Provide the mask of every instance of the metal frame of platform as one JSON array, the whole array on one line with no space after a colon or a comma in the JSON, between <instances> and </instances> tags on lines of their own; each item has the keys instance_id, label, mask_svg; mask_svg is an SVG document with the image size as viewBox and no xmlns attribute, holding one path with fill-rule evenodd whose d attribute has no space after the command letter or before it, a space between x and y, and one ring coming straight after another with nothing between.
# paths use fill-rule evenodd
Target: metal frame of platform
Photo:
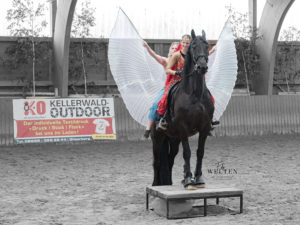
<instances>
[{"instance_id":1,"label":"metal frame of platform","mask_svg":"<svg viewBox=\"0 0 300 225\"><path fill-rule=\"evenodd\" d=\"M153 186L146 188L146 210L149 211L149 195L163 199L166 201L166 215L167 219L171 219L169 215L169 203L172 199L172 201L180 200L203 199L204 201L204 215L202 216L207 216L207 199L212 198L216 198L216 204L219 205L219 198L238 197L240 198L240 213L244 212L243 211L243 192L241 189L233 188L203 188L195 190L186 190L182 187L170 186Z\"/></svg>"}]
</instances>

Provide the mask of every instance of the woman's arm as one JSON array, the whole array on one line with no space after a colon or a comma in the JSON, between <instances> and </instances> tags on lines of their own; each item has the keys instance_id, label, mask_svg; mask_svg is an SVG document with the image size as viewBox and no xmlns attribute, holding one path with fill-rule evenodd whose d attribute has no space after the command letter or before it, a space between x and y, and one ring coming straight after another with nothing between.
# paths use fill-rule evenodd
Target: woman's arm
<instances>
[{"instance_id":1,"label":"woman's arm","mask_svg":"<svg viewBox=\"0 0 300 225\"><path fill-rule=\"evenodd\" d=\"M175 52L169 60L166 68L166 73L169 74L175 75L176 71L174 70L172 70L172 68L178 61L180 56L180 52L178 51L179 52Z\"/></svg>"},{"instance_id":2,"label":"woman's arm","mask_svg":"<svg viewBox=\"0 0 300 225\"><path fill-rule=\"evenodd\" d=\"M143 41L143 45L147 50L150 55L159 63L165 68L167 65L167 58L161 56L156 54L150 47L147 43L148 42Z\"/></svg>"},{"instance_id":3,"label":"woman's arm","mask_svg":"<svg viewBox=\"0 0 300 225\"><path fill-rule=\"evenodd\" d=\"M210 55L215 52L216 48L216 44L215 46L213 46L209 52L209 56Z\"/></svg>"}]
</instances>

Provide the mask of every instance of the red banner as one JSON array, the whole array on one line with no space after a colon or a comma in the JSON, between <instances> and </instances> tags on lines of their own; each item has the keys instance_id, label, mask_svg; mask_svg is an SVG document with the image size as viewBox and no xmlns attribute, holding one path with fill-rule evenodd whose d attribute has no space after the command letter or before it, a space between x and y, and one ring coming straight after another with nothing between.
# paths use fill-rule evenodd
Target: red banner
<instances>
[{"instance_id":1,"label":"red banner","mask_svg":"<svg viewBox=\"0 0 300 225\"><path fill-rule=\"evenodd\" d=\"M16 138L36 138L46 136L68 136L79 135L79 136L95 134L113 134L112 123L112 118L97 118L99 119L92 118L87 119L68 119L46 120L22 120L16 121L17 125L17 131Z\"/></svg>"}]
</instances>

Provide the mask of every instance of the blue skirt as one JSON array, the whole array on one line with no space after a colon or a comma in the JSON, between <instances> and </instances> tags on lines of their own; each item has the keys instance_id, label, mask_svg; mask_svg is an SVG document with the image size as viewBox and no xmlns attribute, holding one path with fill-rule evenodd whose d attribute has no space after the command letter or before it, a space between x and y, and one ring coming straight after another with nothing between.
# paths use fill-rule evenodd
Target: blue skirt
<instances>
[{"instance_id":1,"label":"blue skirt","mask_svg":"<svg viewBox=\"0 0 300 225\"><path fill-rule=\"evenodd\" d=\"M154 101L154 102L151 107L148 115L148 120L152 120L155 121L159 116L159 114L157 112L158 107L158 103L161 99L164 93L165 89L164 87L158 94Z\"/></svg>"}]
</instances>

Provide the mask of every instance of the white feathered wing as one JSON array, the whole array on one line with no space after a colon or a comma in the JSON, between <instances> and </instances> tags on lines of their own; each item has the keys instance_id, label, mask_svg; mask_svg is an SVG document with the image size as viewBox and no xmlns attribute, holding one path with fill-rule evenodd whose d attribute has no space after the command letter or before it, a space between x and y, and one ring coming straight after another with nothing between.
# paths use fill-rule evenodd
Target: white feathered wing
<instances>
[{"instance_id":1,"label":"white feathered wing","mask_svg":"<svg viewBox=\"0 0 300 225\"><path fill-rule=\"evenodd\" d=\"M159 91L163 88L166 77L163 67L151 57L147 51L143 46L143 41L134 26L121 8L118 13L117 19L109 40L108 57L111 71L126 106L130 114L136 121L145 126L147 125L147 116L155 98ZM222 32L215 52L209 58L209 68L206 77L207 85L215 99L215 111L214 118L219 119L225 110L228 103L235 83L237 71L237 62L235 48L229 21L227 21Z\"/></svg>"},{"instance_id":2,"label":"white feathered wing","mask_svg":"<svg viewBox=\"0 0 300 225\"><path fill-rule=\"evenodd\" d=\"M227 20L221 33L219 39L217 43L215 52L209 56L208 67L208 71L206 75L206 84L208 88L213 96L215 100L215 106L214 119L219 120L226 108L231 97L232 92L236 81L237 75L237 59L236 50L234 42L234 38L230 24L230 20Z\"/></svg>"},{"instance_id":3,"label":"white feathered wing","mask_svg":"<svg viewBox=\"0 0 300 225\"><path fill-rule=\"evenodd\" d=\"M147 123L149 110L158 92L163 88L166 77L163 67L150 56L145 47L143 47L143 41L131 22L124 12L120 8L117 19L109 40L108 57L111 71L125 104L130 114L136 121L145 126Z\"/></svg>"}]
</instances>

